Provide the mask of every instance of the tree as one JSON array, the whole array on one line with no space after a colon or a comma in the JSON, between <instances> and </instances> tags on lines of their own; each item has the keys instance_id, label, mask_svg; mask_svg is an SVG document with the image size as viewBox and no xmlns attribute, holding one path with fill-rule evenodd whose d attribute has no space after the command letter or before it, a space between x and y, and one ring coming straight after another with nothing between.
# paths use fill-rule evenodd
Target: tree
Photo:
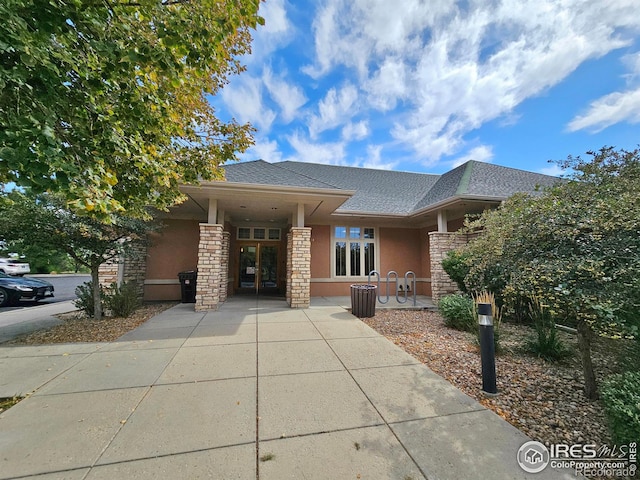
<instances>
[{"instance_id":1,"label":"tree","mask_svg":"<svg viewBox=\"0 0 640 480\"><path fill-rule=\"evenodd\" d=\"M178 185L219 178L218 166L246 149L252 142L250 125L219 121L206 97L217 94L231 75L244 70L237 58L250 52L250 29L263 22L258 15L259 0L4 0L0 5L0 183L14 182L38 192L57 192L74 211L109 220L112 214L126 211L129 216L145 216L149 206L163 209L183 199Z\"/></svg>"},{"instance_id":2,"label":"tree","mask_svg":"<svg viewBox=\"0 0 640 480\"><path fill-rule=\"evenodd\" d=\"M94 303L94 318L102 319L102 306L98 274L100 266L110 260L135 253L136 246L146 243L147 234L155 229L155 224L144 220L118 215L108 224L85 215L79 215L66 208L64 199L50 194L30 195L16 191L0 196L0 216L3 220L0 224L0 237L9 242L16 241L27 241L35 248L56 249L64 252L79 264L87 267L91 273Z\"/></svg>"},{"instance_id":3,"label":"tree","mask_svg":"<svg viewBox=\"0 0 640 480\"><path fill-rule=\"evenodd\" d=\"M45 249L42 245L35 246L30 243L28 238L23 240L11 242L7 250L0 249L0 256L7 256L8 253L19 253L21 257L30 264L31 273L46 273L71 271L76 268L71 258L63 251L49 247Z\"/></svg>"},{"instance_id":4,"label":"tree","mask_svg":"<svg viewBox=\"0 0 640 480\"><path fill-rule=\"evenodd\" d=\"M591 361L590 344L593 335L638 337L640 322L640 278L637 273L640 268L640 204L637 199L637 189L640 184L640 151L619 151L606 147L597 152L589 152L590 160L571 157L560 164L575 171L569 181L560 182L537 197L517 195L506 201L498 210L487 212L478 220L470 223L469 228L484 228L484 234L464 249L469 268L465 282L470 290L486 288L491 281L502 288L501 294L507 304L517 308L523 300L536 295L556 318L567 319L576 325L585 381L585 392L588 398L596 398L597 386ZM496 271L500 281L496 283Z\"/></svg>"}]
</instances>

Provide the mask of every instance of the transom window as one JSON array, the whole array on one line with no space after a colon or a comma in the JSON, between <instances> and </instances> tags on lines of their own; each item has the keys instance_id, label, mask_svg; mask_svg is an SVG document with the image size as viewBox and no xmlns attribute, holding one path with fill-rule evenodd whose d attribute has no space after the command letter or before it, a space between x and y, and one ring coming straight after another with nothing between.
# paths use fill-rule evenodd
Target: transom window
<instances>
[{"instance_id":1,"label":"transom window","mask_svg":"<svg viewBox=\"0 0 640 480\"><path fill-rule=\"evenodd\" d=\"M281 232L279 228L251 227L237 227L237 240L280 240Z\"/></svg>"},{"instance_id":2,"label":"transom window","mask_svg":"<svg viewBox=\"0 0 640 480\"><path fill-rule=\"evenodd\" d=\"M374 228L370 227L348 226L336 226L334 229L334 244L335 252L334 275L347 277L352 276L365 276L375 269L375 260L376 244L377 240Z\"/></svg>"}]
</instances>

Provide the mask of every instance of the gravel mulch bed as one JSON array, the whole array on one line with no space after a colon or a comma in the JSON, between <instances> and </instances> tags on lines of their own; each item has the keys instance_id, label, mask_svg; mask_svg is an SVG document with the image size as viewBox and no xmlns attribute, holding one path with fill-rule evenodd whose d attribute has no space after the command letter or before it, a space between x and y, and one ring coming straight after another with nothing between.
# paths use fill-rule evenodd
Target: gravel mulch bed
<instances>
[{"instance_id":1,"label":"gravel mulch bed","mask_svg":"<svg viewBox=\"0 0 640 480\"><path fill-rule=\"evenodd\" d=\"M171 303L145 304L128 318L116 317L106 317L100 320L88 319L82 312L78 311L57 315L64 323L55 326L47 329L39 330L4 343L4 345L33 345L63 343L98 342L112 342L143 323L153 316L175 305L176 301Z\"/></svg>"},{"instance_id":2,"label":"gravel mulch bed","mask_svg":"<svg viewBox=\"0 0 640 480\"><path fill-rule=\"evenodd\" d=\"M589 401L584 397L582 370L576 353L559 363L549 363L525 353L523 347L527 331L534 332L525 326L501 323L501 343L503 351L496 359L497 382L499 396L487 397L481 392L482 382L478 342L473 335L446 327L439 313L429 311L383 310L376 313L375 317L362 320L425 364L435 372L522 431L531 438L546 444L559 443L578 443L613 444L606 425L603 407L599 401ZM604 340L598 340L594 346L593 358L598 380L617 370L617 357L614 349ZM572 335L561 332L566 344L571 347L576 341Z\"/></svg>"}]
</instances>

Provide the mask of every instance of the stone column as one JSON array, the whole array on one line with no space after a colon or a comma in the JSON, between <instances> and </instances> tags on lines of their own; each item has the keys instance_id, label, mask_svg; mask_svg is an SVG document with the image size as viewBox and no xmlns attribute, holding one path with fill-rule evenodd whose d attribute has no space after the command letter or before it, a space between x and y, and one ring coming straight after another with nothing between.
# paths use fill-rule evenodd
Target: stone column
<instances>
[{"instance_id":1,"label":"stone column","mask_svg":"<svg viewBox=\"0 0 640 480\"><path fill-rule=\"evenodd\" d=\"M146 275L147 246L143 244L137 244L129 247L127 254L118 256L106 262L99 267L99 282L104 288L108 288L114 283L120 286L124 283L132 281L136 284L138 296L142 300L144 293L144 283Z\"/></svg>"},{"instance_id":2,"label":"stone column","mask_svg":"<svg viewBox=\"0 0 640 480\"><path fill-rule=\"evenodd\" d=\"M100 265L99 270L99 282L103 287L107 288L113 283L119 284L121 280L121 266L122 260L120 257L116 257Z\"/></svg>"},{"instance_id":3,"label":"stone column","mask_svg":"<svg viewBox=\"0 0 640 480\"><path fill-rule=\"evenodd\" d=\"M290 232L287 235L287 276L286 299L291 308L308 308L310 303L311 255L311 228L307 227L292 227Z\"/></svg>"},{"instance_id":4,"label":"stone column","mask_svg":"<svg viewBox=\"0 0 640 480\"><path fill-rule=\"evenodd\" d=\"M138 298L142 299L144 295L144 283L146 276L147 250L147 246L138 244L132 247L125 258L124 264L122 266L122 282L135 282L137 288Z\"/></svg>"},{"instance_id":5,"label":"stone column","mask_svg":"<svg viewBox=\"0 0 640 480\"><path fill-rule=\"evenodd\" d=\"M223 226L216 224L203 224L200 224L200 237L198 254L196 296L195 310L199 311L216 310L220 302L220 292L222 265L223 237Z\"/></svg>"},{"instance_id":6,"label":"stone column","mask_svg":"<svg viewBox=\"0 0 640 480\"><path fill-rule=\"evenodd\" d=\"M229 272L229 263L230 241L230 232L222 232L221 264L220 281L220 293L219 297L220 303L226 301L228 294Z\"/></svg>"},{"instance_id":7,"label":"stone column","mask_svg":"<svg viewBox=\"0 0 640 480\"><path fill-rule=\"evenodd\" d=\"M291 305L291 285L292 263L292 256L293 240L293 236L291 232L288 232L287 235L286 263L286 283L285 298L288 305Z\"/></svg>"},{"instance_id":8,"label":"stone column","mask_svg":"<svg viewBox=\"0 0 640 480\"><path fill-rule=\"evenodd\" d=\"M431 277L432 299L436 303L443 297L447 295L460 292L457 285L442 268L442 261L447 252L463 246L476 236L476 234L466 234L451 232L435 232L429 232L429 248L431 267Z\"/></svg>"}]
</instances>

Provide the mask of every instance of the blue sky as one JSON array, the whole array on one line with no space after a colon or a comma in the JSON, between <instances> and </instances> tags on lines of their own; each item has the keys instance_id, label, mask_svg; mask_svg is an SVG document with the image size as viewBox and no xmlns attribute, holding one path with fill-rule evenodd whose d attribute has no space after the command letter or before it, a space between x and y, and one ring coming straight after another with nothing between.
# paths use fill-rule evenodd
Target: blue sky
<instances>
[{"instance_id":1,"label":"blue sky","mask_svg":"<svg viewBox=\"0 0 640 480\"><path fill-rule=\"evenodd\" d=\"M469 159L551 174L561 173L548 160L559 160L607 145L633 150L640 142L640 19L638 0L466 0L462 1L376 0L265 0L260 11L267 24L254 32L253 53L243 59L248 70L235 78L212 101L220 117L251 123L257 128L256 145L243 155L241 160L291 160L420 172L441 173Z\"/></svg>"}]
</instances>

